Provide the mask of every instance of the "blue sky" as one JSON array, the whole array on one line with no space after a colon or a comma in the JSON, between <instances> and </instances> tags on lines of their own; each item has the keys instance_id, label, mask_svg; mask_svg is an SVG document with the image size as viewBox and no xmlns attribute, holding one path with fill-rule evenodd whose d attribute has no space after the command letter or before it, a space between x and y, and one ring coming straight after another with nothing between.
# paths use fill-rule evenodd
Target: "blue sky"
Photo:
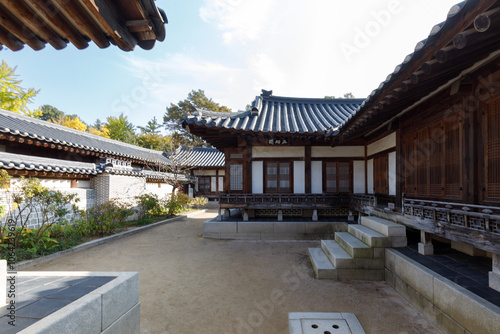
<instances>
[{"instance_id":1,"label":"blue sky","mask_svg":"<svg viewBox=\"0 0 500 334\"><path fill-rule=\"evenodd\" d=\"M414 48L418 41L426 38L434 25L445 20L449 10L458 0L357 0L353 1L321 0L157 0L156 5L166 11L169 21L166 40L147 52L138 47L132 52L124 52L113 46L102 50L93 45L84 50L77 50L72 44L57 52L49 45L41 51L34 51L27 47L20 51L0 50L0 56L11 66L17 66L16 72L23 81L23 86L41 89L31 108L48 103L69 114L77 114L87 123L124 113L133 124L142 126L155 116L161 121L167 105L186 98L191 89L203 89L208 97L234 111L245 108L263 89L273 90L274 95L305 97L341 96L350 91L357 97L364 98L374 90Z\"/></svg>"}]
</instances>

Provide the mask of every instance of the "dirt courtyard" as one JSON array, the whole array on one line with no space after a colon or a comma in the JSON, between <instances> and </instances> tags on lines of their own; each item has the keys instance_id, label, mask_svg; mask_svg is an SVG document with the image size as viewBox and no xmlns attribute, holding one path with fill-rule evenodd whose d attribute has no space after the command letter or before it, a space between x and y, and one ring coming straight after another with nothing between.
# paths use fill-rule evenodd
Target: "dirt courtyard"
<instances>
[{"instance_id":1,"label":"dirt courtyard","mask_svg":"<svg viewBox=\"0 0 500 334\"><path fill-rule=\"evenodd\" d=\"M341 282L314 279L312 267L307 256L307 247L319 247L319 241L268 241L227 241L202 238L202 222L215 216L215 211L210 211L192 218L187 218L153 228L143 232L25 269L32 271L138 271L140 275L141 332L159 334L184 334L199 333L220 334L249 333L288 334L288 312L338 312L355 313L367 333L393 334L442 333L384 282L347 281Z\"/></svg>"}]
</instances>

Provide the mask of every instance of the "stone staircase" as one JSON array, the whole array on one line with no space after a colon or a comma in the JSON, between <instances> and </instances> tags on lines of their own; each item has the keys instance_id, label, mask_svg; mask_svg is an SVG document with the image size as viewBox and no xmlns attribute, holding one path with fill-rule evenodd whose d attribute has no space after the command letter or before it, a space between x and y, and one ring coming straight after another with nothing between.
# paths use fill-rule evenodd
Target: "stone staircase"
<instances>
[{"instance_id":1,"label":"stone staircase","mask_svg":"<svg viewBox=\"0 0 500 334\"><path fill-rule=\"evenodd\" d=\"M348 232L335 232L335 240L321 240L321 248L309 248L309 254L314 270L317 279L344 280L366 280L379 281L384 280L385 248L390 247L403 247L407 246L406 230L405 226L377 217L369 216L362 216L359 224L354 224L348 225Z\"/></svg>"}]
</instances>

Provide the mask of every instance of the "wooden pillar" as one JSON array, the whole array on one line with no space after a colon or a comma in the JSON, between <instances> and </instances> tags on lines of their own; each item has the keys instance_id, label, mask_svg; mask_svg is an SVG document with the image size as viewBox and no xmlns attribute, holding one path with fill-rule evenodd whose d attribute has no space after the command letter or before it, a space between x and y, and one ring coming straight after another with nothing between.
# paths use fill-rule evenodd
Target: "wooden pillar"
<instances>
[{"instance_id":1,"label":"wooden pillar","mask_svg":"<svg viewBox=\"0 0 500 334\"><path fill-rule=\"evenodd\" d=\"M396 176L395 174L396 180L396 199L395 203L396 207L402 202L403 194L402 196L403 186L403 159L402 140L401 121L396 132Z\"/></svg>"},{"instance_id":2,"label":"wooden pillar","mask_svg":"<svg viewBox=\"0 0 500 334\"><path fill-rule=\"evenodd\" d=\"M244 190L242 190L246 193L252 193L252 147L250 146L246 146L244 152Z\"/></svg>"},{"instance_id":3,"label":"wooden pillar","mask_svg":"<svg viewBox=\"0 0 500 334\"><path fill-rule=\"evenodd\" d=\"M225 162L226 160L225 167L225 176L226 182L224 182L224 193L230 193L230 163L231 165L230 158L230 154L227 152L225 152Z\"/></svg>"},{"instance_id":4,"label":"wooden pillar","mask_svg":"<svg viewBox=\"0 0 500 334\"><path fill-rule=\"evenodd\" d=\"M368 169L367 152L367 144L365 140L364 147L364 153L365 171L365 194L368 194Z\"/></svg>"},{"instance_id":5,"label":"wooden pillar","mask_svg":"<svg viewBox=\"0 0 500 334\"><path fill-rule=\"evenodd\" d=\"M311 147L312 146L309 145L305 146L305 193L311 193Z\"/></svg>"}]
</instances>

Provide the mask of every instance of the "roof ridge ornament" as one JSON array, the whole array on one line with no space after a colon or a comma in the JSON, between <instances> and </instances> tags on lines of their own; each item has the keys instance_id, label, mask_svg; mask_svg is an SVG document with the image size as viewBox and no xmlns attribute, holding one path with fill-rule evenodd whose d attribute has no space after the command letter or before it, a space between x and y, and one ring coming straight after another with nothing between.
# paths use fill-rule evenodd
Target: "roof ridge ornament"
<instances>
[{"instance_id":1,"label":"roof ridge ornament","mask_svg":"<svg viewBox=\"0 0 500 334\"><path fill-rule=\"evenodd\" d=\"M273 92L272 90L266 90L262 89L261 92L262 90L262 94L260 94L264 97L271 97Z\"/></svg>"}]
</instances>

